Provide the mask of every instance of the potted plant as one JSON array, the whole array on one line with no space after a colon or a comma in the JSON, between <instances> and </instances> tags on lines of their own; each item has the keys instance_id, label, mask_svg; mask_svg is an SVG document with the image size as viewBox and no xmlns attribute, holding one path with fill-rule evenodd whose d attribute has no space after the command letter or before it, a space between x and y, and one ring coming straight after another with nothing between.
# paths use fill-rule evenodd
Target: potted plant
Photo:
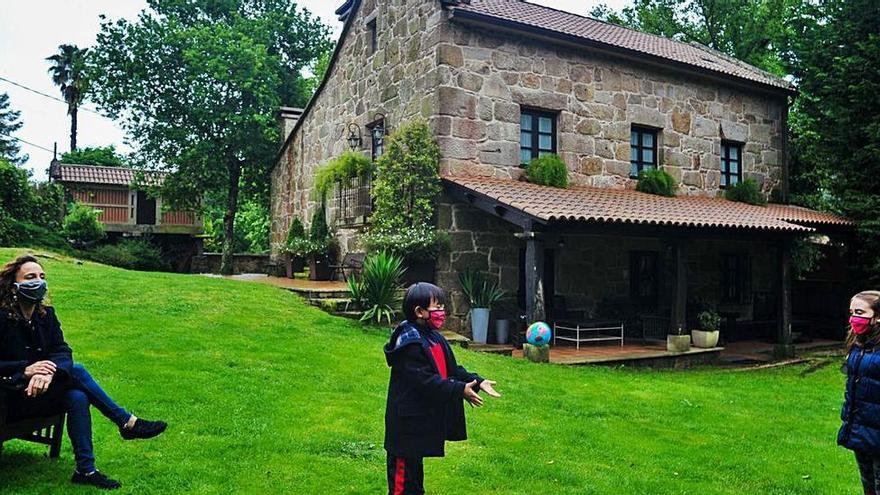
<instances>
[{"instance_id":1,"label":"potted plant","mask_svg":"<svg viewBox=\"0 0 880 495\"><path fill-rule=\"evenodd\" d=\"M313 216L310 231L309 240L310 244L309 255L309 269L310 267L309 279L315 281L325 281L330 280L332 275L330 266L332 257L336 243L330 231L326 221L326 217L323 205L321 205L316 210Z\"/></svg>"},{"instance_id":2,"label":"potted plant","mask_svg":"<svg viewBox=\"0 0 880 495\"><path fill-rule=\"evenodd\" d=\"M510 331L514 322L514 318L517 312L517 309L509 300L504 302L500 305L499 310L502 316L500 318L496 314L495 327L495 337L496 343L502 345L507 344L511 334Z\"/></svg>"},{"instance_id":3,"label":"potted plant","mask_svg":"<svg viewBox=\"0 0 880 495\"><path fill-rule=\"evenodd\" d=\"M312 246L306 234L305 229L302 223L298 218L293 218L283 250L285 256L286 274L288 278L294 278L294 274L304 270L306 258L311 251Z\"/></svg>"},{"instance_id":4,"label":"potted plant","mask_svg":"<svg viewBox=\"0 0 880 495\"><path fill-rule=\"evenodd\" d=\"M674 352L681 353L689 351L691 346L691 334L683 334L683 329L680 325L676 334L667 334L667 350L670 352Z\"/></svg>"},{"instance_id":5,"label":"potted plant","mask_svg":"<svg viewBox=\"0 0 880 495\"><path fill-rule=\"evenodd\" d=\"M697 319L701 330L692 330L693 346L701 348L712 348L717 346L720 334L719 330L721 319L720 315L714 311L704 311L698 314Z\"/></svg>"},{"instance_id":6,"label":"potted plant","mask_svg":"<svg viewBox=\"0 0 880 495\"><path fill-rule=\"evenodd\" d=\"M489 281L487 275L483 272L474 271L469 269L459 274L459 281L463 292L470 306L470 317L473 341L482 345L487 343L489 319L492 305L501 299L504 295L504 291L500 289L497 283Z\"/></svg>"}]
</instances>

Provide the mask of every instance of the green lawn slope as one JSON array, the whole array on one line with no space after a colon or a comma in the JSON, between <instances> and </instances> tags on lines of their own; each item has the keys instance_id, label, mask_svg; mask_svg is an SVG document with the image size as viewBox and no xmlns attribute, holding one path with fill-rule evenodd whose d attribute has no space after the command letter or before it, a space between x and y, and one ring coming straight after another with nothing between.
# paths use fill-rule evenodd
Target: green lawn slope
<instances>
[{"instance_id":1,"label":"green lawn slope","mask_svg":"<svg viewBox=\"0 0 880 495\"><path fill-rule=\"evenodd\" d=\"M291 293L268 286L194 276L134 272L60 259L45 261L51 296L77 361L84 363L111 394L137 415L167 420L171 426L165 435L147 442L123 442L114 427L94 412L95 440L99 468L124 482L123 494L197 494L381 494L385 489L385 455L382 447L384 402L388 373L381 350L387 332L326 315L308 306ZM447 458L426 461L426 484L431 494L857 494L858 475L850 453L834 445L844 378L836 364L808 373L805 367L732 373L710 369L677 372L538 365L503 357L456 350L461 364L497 381L503 400L489 400L483 409L467 409L470 441L449 446ZM68 483L74 461L66 438L60 461L47 460L44 448L20 442L8 442L0 459L0 494L95 493ZM0 261L9 260L22 250L0 249Z\"/></svg>"}]
</instances>

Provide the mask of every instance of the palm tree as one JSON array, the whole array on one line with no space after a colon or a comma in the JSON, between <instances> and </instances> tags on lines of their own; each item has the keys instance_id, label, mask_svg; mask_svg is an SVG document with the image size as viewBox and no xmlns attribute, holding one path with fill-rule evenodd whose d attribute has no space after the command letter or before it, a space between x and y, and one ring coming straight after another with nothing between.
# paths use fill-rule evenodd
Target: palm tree
<instances>
[{"instance_id":1,"label":"palm tree","mask_svg":"<svg viewBox=\"0 0 880 495\"><path fill-rule=\"evenodd\" d=\"M77 126L77 117L78 107L83 100L88 89L88 81L86 75L86 59L88 48L80 49L75 45L61 44L58 53L46 58L53 64L48 70L55 85L59 86L63 97L68 106L68 114L71 118L70 151L76 150Z\"/></svg>"}]
</instances>

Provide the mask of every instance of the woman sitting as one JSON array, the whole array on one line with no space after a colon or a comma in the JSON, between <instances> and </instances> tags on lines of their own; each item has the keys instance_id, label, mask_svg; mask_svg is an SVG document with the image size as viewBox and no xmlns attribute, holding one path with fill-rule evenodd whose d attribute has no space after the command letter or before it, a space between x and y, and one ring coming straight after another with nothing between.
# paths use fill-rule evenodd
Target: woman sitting
<instances>
[{"instance_id":1,"label":"woman sitting","mask_svg":"<svg viewBox=\"0 0 880 495\"><path fill-rule=\"evenodd\" d=\"M7 394L7 421L12 422L26 418L47 416L66 411L68 430L76 461L72 482L107 489L121 488L120 483L107 477L96 469L92 443L91 406L119 427L120 434L124 440L151 438L161 434L168 426L162 421L147 421L136 417L115 403L96 382L82 365L74 363L71 349L65 342L54 308L45 305L44 300L47 291L46 276L38 260L31 256L22 256L0 269L0 381Z\"/></svg>"}]
</instances>

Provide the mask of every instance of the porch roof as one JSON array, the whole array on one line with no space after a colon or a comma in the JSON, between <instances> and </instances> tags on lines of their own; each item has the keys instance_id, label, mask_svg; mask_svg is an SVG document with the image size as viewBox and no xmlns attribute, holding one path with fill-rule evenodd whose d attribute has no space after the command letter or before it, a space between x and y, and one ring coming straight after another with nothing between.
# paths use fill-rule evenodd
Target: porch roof
<instances>
[{"instance_id":1,"label":"porch roof","mask_svg":"<svg viewBox=\"0 0 880 495\"><path fill-rule=\"evenodd\" d=\"M633 224L662 226L771 231L797 233L815 231L812 227L793 223L800 219L820 219L847 222L847 220L803 208L782 206L763 207L717 198L682 196L670 198L628 190L575 186L565 189L543 186L515 180L472 176L443 176L448 187L456 189L468 199L475 201L479 198L497 212L510 208L540 223L559 221L577 221L589 223Z\"/></svg>"},{"instance_id":2,"label":"porch roof","mask_svg":"<svg viewBox=\"0 0 880 495\"><path fill-rule=\"evenodd\" d=\"M49 174L54 180L64 183L99 184L104 185L129 186L133 184L139 171L131 168L58 163L53 163ZM164 172L144 171L144 181L150 185L161 185L166 175Z\"/></svg>"}]
</instances>

